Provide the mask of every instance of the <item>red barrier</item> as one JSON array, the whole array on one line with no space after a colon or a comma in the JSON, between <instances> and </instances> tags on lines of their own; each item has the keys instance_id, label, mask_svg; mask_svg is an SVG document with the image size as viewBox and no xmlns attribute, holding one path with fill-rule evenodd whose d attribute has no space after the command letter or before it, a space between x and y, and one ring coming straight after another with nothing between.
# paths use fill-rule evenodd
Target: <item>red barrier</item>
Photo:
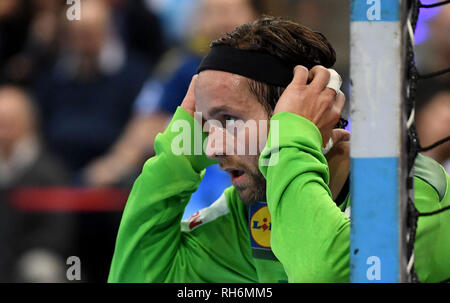
<instances>
[{"instance_id":1,"label":"red barrier","mask_svg":"<svg viewBox=\"0 0 450 303\"><path fill-rule=\"evenodd\" d=\"M110 188L83 188L61 187L28 187L26 188L18 188L11 191L8 196L9 202L13 209L28 212L100 212L123 211L125 205L130 191L126 189Z\"/></svg>"}]
</instances>

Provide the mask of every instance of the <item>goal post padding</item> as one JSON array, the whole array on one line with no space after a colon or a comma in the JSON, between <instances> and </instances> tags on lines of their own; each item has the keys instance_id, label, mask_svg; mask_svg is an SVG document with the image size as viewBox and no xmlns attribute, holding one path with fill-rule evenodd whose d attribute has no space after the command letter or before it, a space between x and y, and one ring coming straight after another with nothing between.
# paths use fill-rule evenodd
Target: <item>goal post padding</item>
<instances>
[{"instance_id":1,"label":"goal post padding","mask_svg":"<svg viewBox=\"0 0 450 303\"><path fill-rule=\"evenodd\" d=\"M350 53L351 94L350 99L350 116L352 124L351 153L351 213L350 278L351 282L402 282L406 280L405 226L406 222L406 161L405 150L406 126L403 107L404 67L404 40L405 0L351 0Z\"/></svg>"}]
</instances>

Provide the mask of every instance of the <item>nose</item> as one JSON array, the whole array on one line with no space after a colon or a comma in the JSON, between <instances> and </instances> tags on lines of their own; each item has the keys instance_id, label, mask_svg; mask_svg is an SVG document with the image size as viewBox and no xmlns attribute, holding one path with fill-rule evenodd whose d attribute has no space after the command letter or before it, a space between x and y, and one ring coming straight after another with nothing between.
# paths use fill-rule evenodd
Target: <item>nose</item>
<instances>
[{"instance_id":1,"label":"nose","mask_svg":"<svg viewBox=\"0 0 450 303\"><path fill-rule=\"evenodd\" d=\"M205 150L206 156L210 158L215 158L222 157L226 155L226 143L225 145L226 137L226 132L222 127L216 126L211 126L208 137L207 144Z\"/></svg>"}]
</instances>

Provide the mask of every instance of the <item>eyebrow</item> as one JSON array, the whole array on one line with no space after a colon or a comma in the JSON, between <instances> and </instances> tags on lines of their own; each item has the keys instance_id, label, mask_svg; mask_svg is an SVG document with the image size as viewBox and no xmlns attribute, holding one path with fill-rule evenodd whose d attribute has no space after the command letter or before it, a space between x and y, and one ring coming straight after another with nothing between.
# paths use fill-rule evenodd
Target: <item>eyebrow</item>
<instances>
[{"instance_id":1,"label":"eyebrow","mask_svg":"<svg viewBox=\"0 0 450 303\"><path fill-rule=\"evenodd\" d=\"M214 108L208 113L210 117L213 117L224 112L233 112L233 111L230 107L226 106L219 106Z\"/></svg>"}]
</instances>

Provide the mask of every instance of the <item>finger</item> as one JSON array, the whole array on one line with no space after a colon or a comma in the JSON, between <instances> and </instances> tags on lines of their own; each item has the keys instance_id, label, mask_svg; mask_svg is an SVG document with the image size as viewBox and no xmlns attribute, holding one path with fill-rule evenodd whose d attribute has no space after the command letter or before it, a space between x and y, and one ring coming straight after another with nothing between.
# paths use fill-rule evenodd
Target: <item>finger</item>
<instances>
[{"instance_id":1,"label":"finger","mask_svg":"<svg viewBox=\"0 0 450 303\"><path fill-rule=\"evenodd\" d=\"M187 102L189 106L195 106L195 87L197 80L198 75L194 75L192 78L188 88L187 92L183 101L184 104L185 100Z\"/></svg>"},{"instance_id":2,"label":"finger","mask_svg":"<svg viewBox=\"0 0 450 303\"><path fill-rule=\"evenodd\" d=\"M198 75L194 75L192 79L189 86L188 90L183 101L181 105L182 108L188 112L193 116L194 116L195 108L195 93L194 95L195 88L195 84L197 80Z\"/></svg>"},{"instance_id":3,"label":"finger","mask_svg":"<svg viewBox=\"0 0 450 303\"><path fill-rule=\"evenodd\" d=\"M334 145L342 141L349 141L350 139L350 132L346 131L348 130L340 129L333 129L332 132L331 137L333 141Z\"/></svg>"},{"instance_id":4,"label":"finger","mask_svg":"<svg viewBox=\"0 0 450 303\"><path fill-rule=\"evenodd\" d=\"M326 94L324 95L330 96L334 98L335 97L337 97L337 94L335 90L331 88L327 87L325 87L325 89L320 93L322 94Z\"/></svg>"},{"instance_id":5,"label":"finger","mask_svg":"<svg viewBox=\"0 0 450 303\"><path fill-rule=\"evenodd\" d=\"M309 71L308 79L310 82L310 86L320 91L324 90L330 78L330 73L325 67L318 65L314 67Z\"/></svg>"},{"instance_id":6,"label":"finger","mask_svg":"<svg viewBox=\"0 0 450 303\"><path fill-rule=\"evenodd\" d=\"M345 104L346 98L344 94L345 93L339 92L336 97L336 99L334 103L334 107L341 113Z\"/></svg>"},{"instance_id":7,"label":"finger","mask_svg":"<svg viewBox=\"0 0 450 303\"><path fill-rule=\"evenodd\" d=\"M307 68L301 65L297 65L294 69L294 75L293 79L291 83L299 84L302 85L306 85L306 84L308 77L309 72Z\"/></svg>"},{"instance_id":8,"label":"finger","mask_svg":"<svg viewBox=\"0 0 450 303\"><path fill-rule=\"evenodd\" d=\"M334 90L337 96L338 92L339 93L342 83L342 79L340 75L333 69L326 69L328 70L330 74L330 78L326 86L328 88L330 88Z\"/></svg>"},{"instance_id":9,"label":"finger","mask_svg":"<svg viewBox=\"0 0 450 303\"><path fill-rule=\"evenodd\" d=\"M187 94L187 96L192 96L192 97L194 96L195 84L198 76L197 74L193 76L191 82L190 82Z\"/></svg>"},{"instance_id":10,"label":"finger","mask_svg":"<svg viewBox=\"0 0 450 303\"><path fill-rule=\"evenodd\" d=\"M323 142L322 151L323 154L325 155L333 148L334 144L333 139L332 141L332 137L328 136L329 137L328 141Z\"/></svg>"}]
</instances>

